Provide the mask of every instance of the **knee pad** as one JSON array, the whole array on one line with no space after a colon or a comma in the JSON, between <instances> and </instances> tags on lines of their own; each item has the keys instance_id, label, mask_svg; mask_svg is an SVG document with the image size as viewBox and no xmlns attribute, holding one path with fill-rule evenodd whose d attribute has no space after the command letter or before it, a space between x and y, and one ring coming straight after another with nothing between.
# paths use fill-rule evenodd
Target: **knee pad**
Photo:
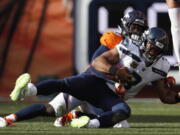
<instances>
[{"instance_id":1,"label":"knee pad","mask_svg":"<svg viewBox=\"0 0 180 135\"><path fill-rule=\"evenodd\" d=\"M51 105L55 112L56 116L63 116L66 112L66 103L64 98L63 93L61 93L57 95L53 100L49 102L49 105Z\"/></svg>"},{"instance_id":2,"label":"knee pad","mask_svg":"<svg viewBox=\"0 0 180 135\"><path fill-rule=\"evenodd\" d=\"M55 110L54 109L50 104L46 104L45 106L46 110L46 114L50 115L51 116L55 116Z\"/></svg>"},{"instance_id":3,"label":"knee pad","mask_svg":"<svg viewBox=\"0 0 180 135\"><path fill-rule=\"evenodd\" d=\"M68 94L64 93L61 93L59 94L51 101L49 103L54 109L56 116L62 116L68 112L72 111L74 109L82 103L81 101Z\"/></svg>"},{"instance_id":4,"label":"knee pad","mask_svg":"<svg viewBox=\"0 0 180 135\"><path fill-rule=\"evenodd\" d=\"M122 103L118 104L114 106L113 106L112 110L114 113L113 118L112 119L114 123L117 123L121 121L129 118L131 114L131 110L129 106L125 103Z\"/></svg>"}]
</instances>

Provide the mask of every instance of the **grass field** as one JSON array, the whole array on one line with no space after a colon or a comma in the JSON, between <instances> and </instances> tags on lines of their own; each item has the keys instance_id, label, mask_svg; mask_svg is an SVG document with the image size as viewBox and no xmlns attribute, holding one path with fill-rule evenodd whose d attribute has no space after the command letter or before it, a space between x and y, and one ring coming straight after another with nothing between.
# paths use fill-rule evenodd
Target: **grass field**
<instances>
[{"instance_id":1,"label":"grass field","mask_svg":"<svg viewBox=\"0 0 180 135\"><path fill-rule=\"evenodd\" d=\"M78 129L67 127L59 128L53 127L53 124L54 118L50 118L40 117L30 120L17 123L15 127L10 127L0 128L0 135L20 135L24 134L29 135L64 135L84 135L88 134L88 135L92 134L97 135L176 135L180 134L180 107L177 103L177 105L169 105L161 104L159 101L155 100L147 102L148 101L142 100L144 101L130 101L129 104L132 110L132 115L129 119L128 121L131 127L132 128L122 129L115 129L111 128L101 129ZM0 103L0 115L3 116L10 113L14 112L29 104L25 104L19 103L21 104L5 103Z\"/></svg>"}]
</instances>

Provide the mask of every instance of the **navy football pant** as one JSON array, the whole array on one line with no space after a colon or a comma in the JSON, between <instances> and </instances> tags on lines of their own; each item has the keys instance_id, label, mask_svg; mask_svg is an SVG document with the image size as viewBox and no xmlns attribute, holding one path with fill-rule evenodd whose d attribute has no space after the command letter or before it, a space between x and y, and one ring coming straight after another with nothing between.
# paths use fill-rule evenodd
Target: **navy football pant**
<instances>
[{"instance_id":1,"label":"navy football pant","mask_svg":"<svg viewBox=\"0 0 180 135\"><path fill-rule=\"evenodd\" d=\"M101 127L108 127L112 126L120 121L127 119L130 115L130 109L128 105L121 99L106 85L106 81L93 75L85 73L81 74L63 79L55 80L51 80L43 81L35 85L37 86L39 96L40 95L47 94L51 94L55 92L63 92L68 93L73 96L83 101L86 101L98 108L104 109L104 113L102 113L99 118L98 116L97 118L100 122Z\"/></svg>"}]
</instances>

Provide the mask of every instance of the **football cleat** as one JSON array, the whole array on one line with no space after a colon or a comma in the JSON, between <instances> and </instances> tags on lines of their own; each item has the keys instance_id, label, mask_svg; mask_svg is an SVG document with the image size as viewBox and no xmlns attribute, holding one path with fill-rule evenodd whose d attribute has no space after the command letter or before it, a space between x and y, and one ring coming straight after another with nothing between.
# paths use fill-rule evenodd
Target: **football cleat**
<instances>
[{"instance_id":1,"label":"football cleat","mask_svg":"<svg viewBox=\"0 0 180 135\"><path fill-rule=\"evenodd\" d=\"M72 120L70 124L71 127L76 128L86 128L88 126L90 119L88 116L81 116L81 117L73 119Z\"/></svg>"},{"instance_id":2,"label":"football cleat","mask_svg":"<svg viewBox=\"0 0 180 135\"><path fill-rule=\"evenodd\" d=\"M130 126L127 121L128 120L124 120L114 125L113 128L130 128Z\"/></svg>"},{"instance_id":3,"label":"football cleat","mask_svg":"<svg viewBox=\"0 0 180 135\"><path fill-rule=\"evenodd\" d=\"M56 127L60 127L68 125L71 121L73 119L77 118L76 111L71 111L73 112L70 112L66 114L62 117L60 117L55 120L54 125Z\"/></svg>"},{"instance_id":4,"label":"football cleat","mask_svg":"<svg viewBox=\"0 0 180 135\"><path fill-rule=\"evenodd\" d=\"M30 75L28 73L24 73L26 74L22 74L21 77L20 75L16 81L15 86L15 87L12 92L11 91L10 97L12 101L18 101L24 98L25 94L25 89L26 91L27 86L31 79Z\"/></svg>"},{"instance_id":5,"label":"football cleat","mask_svg":"<svg viewBox=\"0 0 180 135\"><path fill-rule=\"evenodd\" d=\"M6 120L4 118L0 117L0 127L6 127L8 124Z\"/></svg>"},{"instance_id":6,"label":"football cleat","mask_svg":"<svg viewBox=\"0 0 180 135\"><path fill-rule=\"evenodd\" d=\"M10 119L0 117L0 127L14 126L14 124L12 120Z\"/></svg>"}]
</instances>

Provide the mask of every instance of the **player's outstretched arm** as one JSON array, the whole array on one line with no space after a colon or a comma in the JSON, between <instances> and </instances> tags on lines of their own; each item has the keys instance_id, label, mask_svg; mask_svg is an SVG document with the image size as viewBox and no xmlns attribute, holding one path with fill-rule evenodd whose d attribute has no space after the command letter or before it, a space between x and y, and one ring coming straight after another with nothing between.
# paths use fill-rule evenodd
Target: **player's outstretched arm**
<instances>
[{"instance_id":1,"label":"player's outstretched arm","mask_svg":"<svg viewBox=\"0 0 180 135\"><path fill-rule=\"evenodd\" d=\"M180 91L173 91L172 88L166 87L168 86L164 83L166 82L165 79L162 79L155 82L155 83L157 90L159 96L161 101L164 103L169 104L174 104L180 102Z\"/></svg>"}]
</instances>

